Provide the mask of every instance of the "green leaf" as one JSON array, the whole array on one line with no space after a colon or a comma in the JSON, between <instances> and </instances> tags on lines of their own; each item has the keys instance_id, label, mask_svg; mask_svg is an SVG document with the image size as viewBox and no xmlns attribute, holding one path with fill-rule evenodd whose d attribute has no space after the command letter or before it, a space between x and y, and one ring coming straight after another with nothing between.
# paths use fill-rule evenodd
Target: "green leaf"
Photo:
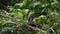
<instances>
[{"instance_id":1,"label":"green leaf","mask_svg":"<svg viewBox=\"0 0 60 34\"><path fill-rule=\"evenodd\" d=\"M14 14L16 16L14 17L23 18L23 14L19 12Z\"/></svg>"}]
</instances>

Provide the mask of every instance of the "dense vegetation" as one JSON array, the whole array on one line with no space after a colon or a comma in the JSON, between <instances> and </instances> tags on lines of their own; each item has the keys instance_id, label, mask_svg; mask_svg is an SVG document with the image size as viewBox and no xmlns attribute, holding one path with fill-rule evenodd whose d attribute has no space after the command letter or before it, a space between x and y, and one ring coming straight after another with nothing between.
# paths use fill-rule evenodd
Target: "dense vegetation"
<instances>
[{"instance_id":1,"label":"dense vegetation","mask_svg":"<svg viewBox=\"0 0 60 34\"><path fill-rule=\"evenodd\" d=\"M2 0L4 1L0 0L0 34L60 34L60 0ZM35 24L38 23L36 26L32 26L28 24L28 14L30 10L33 11L34 11L35 15L34 13L34 17L33 21Z\"/></svg>"}]
</instances>

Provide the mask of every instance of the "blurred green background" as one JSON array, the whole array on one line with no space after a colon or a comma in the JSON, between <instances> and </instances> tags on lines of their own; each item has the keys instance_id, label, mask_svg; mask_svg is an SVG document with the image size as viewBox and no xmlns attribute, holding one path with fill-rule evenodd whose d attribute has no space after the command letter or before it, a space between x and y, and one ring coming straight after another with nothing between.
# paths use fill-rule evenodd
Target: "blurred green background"
<instances>
[{"instance_id":1,"label":"blurred green background","mask_svg":"<svg viewBox=\"0 0 60 34\"><path fill-rule=\"evenodd\" d=\"M50 29L49 32L50 34L54 34L55 31L55 34L60 34L60 0L0 0L0 34L44 34L39 31L35 31L29 28L29 27L23 27L22 30L20 30L21 27L20 27L23 23L27 24L28 22L27 21L28 19L27 18L28 18L28 12L29 12L29 10L31 10L35 12L34 19L33 20L35 22L39 24L42 24L42 26L44 26L44 27L40 28L44 30L47 31L48 29L46 29L52 27L54 31L53 33ZM44 27L45 27L45 28Z\"/></svg>"}]
</instances>

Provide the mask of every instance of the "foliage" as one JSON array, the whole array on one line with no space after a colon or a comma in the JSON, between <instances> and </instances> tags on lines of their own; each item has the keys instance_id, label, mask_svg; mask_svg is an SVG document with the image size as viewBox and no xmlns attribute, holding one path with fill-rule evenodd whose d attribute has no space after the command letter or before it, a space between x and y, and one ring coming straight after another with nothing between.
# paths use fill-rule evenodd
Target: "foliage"
<instances>
[{"instance_id":1,"label":"foliage","mask_svg":"<svg viewBox=\"0 0 60 34\"><path fill-rule=\"evenodd\" d=\"M0 6L3 6L0 8L0 34L41 34L42 33L41 31L36 31L31 29L31 28L25 26L23 27L23 24L28 24L28 14L30 9L31 10L35 12L34 18L33 21L34 23L42 24L42 28L41 29L45 30L45 31L48 31L49 33L53 34L54 32L51 32L51 30L47 30L52 27L56 34L60 34L60 25L59 24L60 24L60 0L17 0L15 1L15 0L9 0L9 2L7 0L4 0L2 1L2 0L0 0L0 4L3 4L3 5L0 5ZM4 8L7 8L7 10L6 9L4 10ZM5 4L4 2L6 2ZM21 30L20 28L22 28ZM6 4L9 3L9 4ZM21 27L20 27L21 26ZM22 27L23 27L23 28ZM40 28L40 27L39 28Z\"/></svg>"}]
</instances>

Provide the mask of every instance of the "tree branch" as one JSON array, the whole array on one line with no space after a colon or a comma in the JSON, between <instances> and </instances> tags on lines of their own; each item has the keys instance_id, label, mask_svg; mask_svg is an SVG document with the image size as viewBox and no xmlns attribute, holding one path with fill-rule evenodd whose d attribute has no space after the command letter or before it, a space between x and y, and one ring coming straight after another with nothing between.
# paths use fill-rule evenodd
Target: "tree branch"
<instances>
[{"instance_id":1,"label":"tree branch","mask_svg":"<svg viewBox=\"0 0 60 34\"><path fill-rule=\"evenodd\" d=\"M26 26L36 31L40 31L45 34L51 34L49 33L48 32L38 28L39 27L34 27L30 25L24 24L26 25L22 24L25 26ZM22 29L21 27L24 27L22 26L17 30Z\"/></svg>"}]
</instances>

